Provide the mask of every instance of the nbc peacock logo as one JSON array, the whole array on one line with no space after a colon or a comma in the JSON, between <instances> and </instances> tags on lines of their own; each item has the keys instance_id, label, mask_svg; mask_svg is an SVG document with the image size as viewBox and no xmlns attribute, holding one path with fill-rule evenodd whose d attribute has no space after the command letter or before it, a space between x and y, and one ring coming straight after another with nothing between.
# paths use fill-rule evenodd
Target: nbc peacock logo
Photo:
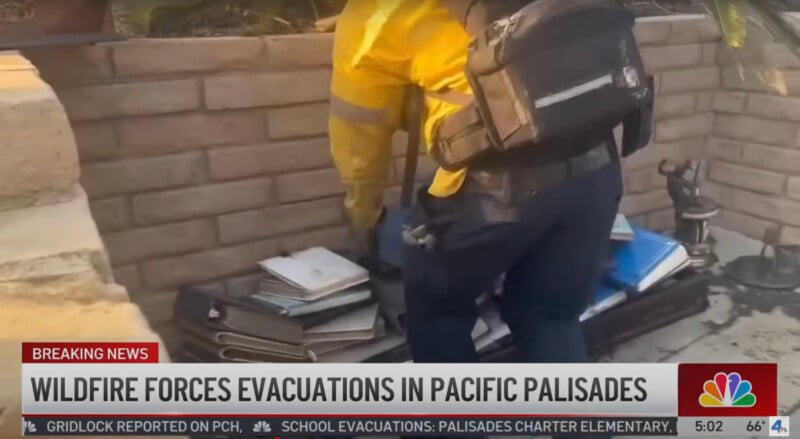
<instances>
[{"instance_id":1,"label":"nbc peacock logo","mask_svg":"<svg viewBox=\"0 0 800 439\"><path fill-rule=\"evenodd\" d=\"M699 402L701 406L709 408L718 407L723 407L742 408L753 407L756 403L756 396L752 391L752 385L750 381L742 379L741 374L734 372L728 374L720 372L715 374L713 380L706 381L703 386L703 392L699 397Z\"/></svg>"}]
</instances>

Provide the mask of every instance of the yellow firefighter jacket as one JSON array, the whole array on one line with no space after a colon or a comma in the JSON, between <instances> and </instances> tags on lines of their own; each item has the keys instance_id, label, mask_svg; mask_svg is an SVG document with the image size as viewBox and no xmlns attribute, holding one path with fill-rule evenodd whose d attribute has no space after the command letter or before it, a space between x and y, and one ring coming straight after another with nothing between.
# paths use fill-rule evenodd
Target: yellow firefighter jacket
<instances>
[{"instance_id":1,"label":"yellow firefighter jacket","mask_svg":"<svg viewBox=\"0 0 800 439\"><path fill-rule=\"evenodd\" d=\"M464 72L467 48L470 38L457 18L452 16L437 0L349 0L338 20L335 41L329 127L332 155L347 190L345 205L355 225L364 229L372 227L380 217L383 189L386 185L391 164L391 139L400 126L405 92L409 84L416 84L426 92L426 118L423 131L425 143L430 150L433 128L437 122L458 110L472 93ZM446 197L455 193L464 181L465 171L449 172L439 168L428 193L437 197Z\"/></svg>"}]
</instances>

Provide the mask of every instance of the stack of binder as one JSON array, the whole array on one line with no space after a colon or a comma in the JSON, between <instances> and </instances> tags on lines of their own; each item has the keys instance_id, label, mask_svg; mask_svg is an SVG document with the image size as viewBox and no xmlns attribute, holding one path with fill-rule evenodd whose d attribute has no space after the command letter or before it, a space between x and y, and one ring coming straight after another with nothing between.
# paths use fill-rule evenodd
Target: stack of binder
<instances>
[{"instance_id":1,"label":"stack of binder","mask_svg":"<svg viewBox=\"0 0 800 439\"><path fill-rule=\"evenodd\" d=\"M184 360L206 362L361 362L402 345L405 337L387 326L378 304L373 298L367 270L344 257L321 247L315 247L289 255L266 259L257 263L263 270L258 290L246 297L229 297L222 290L211 287L191 287L180 290L175 306L175 317L183 339L181 353ZM474 336L479 336L489 330L481 320L476 326Z\"/></svg>"}]
</instances>

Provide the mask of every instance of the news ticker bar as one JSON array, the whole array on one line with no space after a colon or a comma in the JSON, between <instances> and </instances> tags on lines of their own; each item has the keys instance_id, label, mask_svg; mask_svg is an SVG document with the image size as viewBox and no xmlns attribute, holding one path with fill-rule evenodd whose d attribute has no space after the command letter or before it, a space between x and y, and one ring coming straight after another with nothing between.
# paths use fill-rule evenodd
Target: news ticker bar
<instances>
[{"instance_id":1,"label":"news ticker bar","mask_svg":"<svg viewBox=\"0 0 800 439\"><path fill-rule=\"evenodd\" d=\"M618 436L633 435L674 436L678 434L678 419L674 417L558 417L542 418L520 417L404 417L400 416L384 417L235 417L186 417L99 417L24 417L25 436L95 435L214 435L241 436L265 433L276 437L299 435L331 436L370 435L458 436L469 435L589 435L606 434Z\"/></svg>"},{"instance_id":2,"label":"news ticker bar","mask_svg":"<svg viewBox=\"0 0 800 439\"><path fill-rule=\"evenodd\" d=\"M23 433L27 436L68 436L75 435L94 436L127 435L144 436L201 435L249 436L256 434L268 434L276 437L310 435L325 436L380 435L447 436L480 435L560 435L667 436L770 437L770 424L767 418L689 418L667 417L482 417L401 417L306 417L242 416L208 417L174 416L131 417L115 416L107 417L38 416L23 418Z\"/></svg>"}]
</instances>

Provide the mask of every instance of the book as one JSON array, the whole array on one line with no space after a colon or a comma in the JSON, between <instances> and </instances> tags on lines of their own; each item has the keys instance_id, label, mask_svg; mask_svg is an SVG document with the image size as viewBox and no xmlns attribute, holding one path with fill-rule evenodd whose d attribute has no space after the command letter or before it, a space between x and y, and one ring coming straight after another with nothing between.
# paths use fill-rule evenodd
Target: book
<instances>
[{"instance_id":1,"label":"book","mask_svg":"<svg viewBox=\"0 0 800 439\"><path fill-rule=\"evenodd\" d=\"M381 322L378 305L372 303L371 305L349 312L327 322L312 327L305 330L304 335L304 342L311 343L330 341L357 340L366 340L375 338L376 334L376 326Z\"/></svg>"},{"instance_id":2,"label":"book","mask_svg":"<svg viewBox=\"0 0 800 439\"><path fill-rule=\"evenodd\" d=\"M367 282L369 278L369 273L365 268L331 251L321 247L313 247L306 250L293 253L288 256L273 257L258 262L260 267L275 277L262 280L262 292L265 286L270 294L286 296L301 300L315 300L330 294Z\"/></svg>"},{"instance_id":3,"label":"book","mask_svg":"<svg viewBox=\"0 0 800 439\"><path fill-rule=\"evenodd\" d=\"M690 263L690 259L684 246L672 238L636 227L632 225L635 235L633 240L626 242L617 242L613 251L614 264L608 276L608 280L611 285L633 292L642 292L664 279L687 267Z\"/></svg>"},{"instance_id":4,"label":"book","mask_svg":"<svg viewBox=\"0 0 800 439\"><path fill-rule=\"evenodd\" d=\"M371 290L365 287L357 286L321 298L315 301L309 301L296 299L289 297L271 294L267 291L262 291L250 296L253 300L263 304L274 309L278 314L289 317L297 317L336 308L347 305L369 301L371 298Z\"/></svg>"},{"instance_id":5,"label":"book","mask_svg":"<svg viewBox=\"0 0 800 439\"><path fill-rule=\"evenodd\" d=\"M364 305L360 303L354 303L314 313L292 318L276 313L274 308L267 308L262 304L247 298L239 298L227 296L222 292L215 289L199 287L192 287L179 290L174 307L175 323L191 324L205 329L237 333L292 344L306 344L305 331L310 328L340 319Z\"/></svg>"},{"instance_id":6,"label":"book","mask_svg":"<svg viewBox=\"0 0 800 439\"><path fill-rule=\"evenodd\" d=\"M178 322L177 326L185 338L192 338L193 345L202 344L215 347L214 351L219 351L224 347L238 347L261 352L278 357L283 357L300 361L316 361L316 352L305 346L286 343L237 333L206 328L188 322Z\"/></svg>"},{"instance_id":7,"label":"book","mask_svg":"<svg viewBox=\"0 0 800 439\"><path fill-rule=\"evenodd\" d=\"M635 234L631 225L627 219L624 214L617 214L613 226L611 235L611 239L617 241L630 241L634 239Z\"/></svg>"},{"instance_id":8,"label":"book","mask_svg":"<svg viewBox=\"0 0 800 439\"><path fill-rule=\"evenodd\" d=\"M604 285L596 292L594 301L580 317L580 321L582 322L606 311L626 301L627 297L627 293L623 290Z\"/></svg>"}]
</instances>

